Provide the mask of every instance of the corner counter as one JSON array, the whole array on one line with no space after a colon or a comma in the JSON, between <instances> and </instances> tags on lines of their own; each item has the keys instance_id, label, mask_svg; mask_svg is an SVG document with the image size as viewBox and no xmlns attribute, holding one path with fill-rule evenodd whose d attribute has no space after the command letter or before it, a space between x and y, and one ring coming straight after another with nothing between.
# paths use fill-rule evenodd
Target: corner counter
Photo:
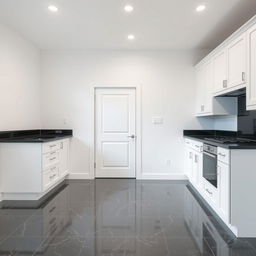
<instances>
[{"instance_id":1,"label":"corner counter","mask_svg":"<svg viewBox=\"0 0 256 256\"><path fill-rule=\"evenodd\" d=\"M0 185L2 196L2 200L38 200L63 181L69 173L69 155L70 139L72 136L72 130L32 130L28 131L0 132Z\"/></svg>"}]
</instances>

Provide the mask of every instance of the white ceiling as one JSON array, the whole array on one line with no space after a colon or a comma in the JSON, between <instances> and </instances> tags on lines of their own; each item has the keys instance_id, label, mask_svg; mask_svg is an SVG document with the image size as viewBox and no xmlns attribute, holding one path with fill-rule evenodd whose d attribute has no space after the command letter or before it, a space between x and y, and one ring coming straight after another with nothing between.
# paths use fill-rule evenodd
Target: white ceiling
<instances>
[{"instance_id":1,"label":"white ceiling","mask_svg":"<svg viewBox=\"0 0 256 256\"><path fill-rule=\"evenodd\" d=\"M202 13L196 13L195 8L202 3L201 0L0 0L0 22L16 30L21 34L35 43L41 48L46 49L209 49L213 48L256 13L256 0L203 0L208 8ZM123 11L123 8L126 3L132 4L135 9L132 14L128 14ZM60 11L56 14L50 13L47 8L49 4L54 4L59 7ZM131 42L127 40L127 35L130 33L134 34L137 39Z\"/></svg>"}]
</instances>

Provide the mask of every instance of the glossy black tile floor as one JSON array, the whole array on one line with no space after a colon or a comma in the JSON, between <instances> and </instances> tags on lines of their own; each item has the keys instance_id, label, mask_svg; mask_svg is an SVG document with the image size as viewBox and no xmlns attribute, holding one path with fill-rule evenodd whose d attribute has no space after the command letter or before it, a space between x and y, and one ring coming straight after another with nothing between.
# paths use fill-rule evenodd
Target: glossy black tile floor
<instances>
[{"instance_id":1,"label":"glossy black tile floor","mask_svg":"<svg viewBox=\"0 0 256 256\"><path fill-rule=\"evenodd\" d=\"M202 205L196 198L184 182L152 181L118 180L109 180L81 181L71 181L44 205L38 209L0 209L0 255L11 255L76 256L81 255L92 256L187 256L207 255L222 256L246 256L256 255L256 239L235 239L230 232L226 231L211 212Z\"/></svg>"}]
</instances>

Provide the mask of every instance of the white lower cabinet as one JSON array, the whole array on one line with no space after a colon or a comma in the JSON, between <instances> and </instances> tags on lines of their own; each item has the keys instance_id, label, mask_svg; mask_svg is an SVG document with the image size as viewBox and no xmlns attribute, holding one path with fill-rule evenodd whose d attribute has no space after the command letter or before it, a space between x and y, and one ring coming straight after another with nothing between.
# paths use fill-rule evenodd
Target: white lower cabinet
<instances>
[{"instance_id":1,"label":"white lower cabinet","mask_svg":"<svg viewBox=\"0 0 256 256\"><path fill-rule=\"evenodd\" d=\"M69 170L69 149L70 139L64 139L46 143L1 143L0 148L0 158L1 184L3 200L36 200L43 196L48 191L59 183L64 180Z\"/></svg>"},{"instance_id":2,"label":"white lower cabinet","mask_svg":"<svg viewBox=\"0 0 256 256\"><path fill-rule=\"evenodd\" d=\"M201 181L202 177L202 152L203 144L200 142L195 141L186 139L186 143L185 141L186 146L185 151L186 151L185 158L185 167L186 173L189 179L194 186L200 186Z\"/></svg>"},{"instance_id":3,"label":"white lower cabinet","mask_svg":"<svg viewBox=\"0 0 256 256\"><path fill-rule=\"evenodd\" d=\"M218 148L218 153L217 188L207 181L203 176L203 143L195 141L189 139L185 139L186 150L185 159L185 166L188 177L190 182L197 190L207 202L216 212L228 226L230 222L230 172L229 165L230 151L222 148Z\"/></svg>"},{"instance_id":4,"label":"white lower cabinet","mask_svg":"<svg viewBox=\"0 0 256 256\"><path fill-rule=\"evenodd\" d=\"M230 169L229 165L220 161L218 161L218 180L219 200L219 209L222 219L226 220L225 221L225 222L230 223Z\"/></svg>"}]
</instances>

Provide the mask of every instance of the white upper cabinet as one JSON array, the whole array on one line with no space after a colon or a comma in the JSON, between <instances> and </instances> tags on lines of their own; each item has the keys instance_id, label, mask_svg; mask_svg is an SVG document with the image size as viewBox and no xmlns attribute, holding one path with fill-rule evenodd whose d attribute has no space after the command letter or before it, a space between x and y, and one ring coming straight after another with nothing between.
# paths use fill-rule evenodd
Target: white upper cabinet
<instances>
[{"instance_id":1,"label":"white upper cabinet","mask_svg":"<svg viewBox=\"0 0 256 256\"><path fill-rule=\"evenodd\" d=\"M250 110L255 110L256 108L256 25L252 26L247 32L247 55L248 71L247 96L247 109Z\"/></svg>"},{"instance_id":2,"label":"white upper cabinet","mask_svg":"<svg viewBox=\"0 0 256 256\"><path fill-rule=\"evenodd\" d=\"M247 101L247 110L256 110L256 27L256 15L254 17L233 34L211 53L207 56L196 66L197 80L197 87L196 116L219 115L235 115L232 105L236 107L234 102L229 102L231 97L223 97L237 90L246 89Z\"/></svg>"},{"instance_id":3,"label":"white upper cabinet","mask_svg":"<svg viewBox=\"0 0 256 256\"><path fill-rule=\"evenodd\" d=\"M237 112L237 102L236 98L230 98L222 97L214 98L213 91L213 61L208 61L197 67L196 72L197 81L196 90L196 116L201 116L224 115L235 115Z\"/></svg>"},{"instance_id":4,"label":"white upper cabinet","mask_svg":"<svg viewBox=\"0 0 256 256\"><path fill-rule=\"evenodd\" d=\"M239 89L245 86L246 78L246 38L245 34L243 34L232 41L229 45L218 52L213 58L213 71L214 95L220 95L223 93L232 91L236 89Z\"/></svg>"},{"instance_id":5,"label":"white upper cabinet","mask_svg":"<svg viewBox=\"0 0 256 256\"><path fill-rule=\"evenodd\" d=\"M227 72L227 81L228 79L227 86L228 88L232 88L245 85L246 79L246 37L245 33L240 36L231 42L227 47L227 63L228 67Z\"/></svg>"},{"instance_id":6,"label":"white upper cabinet","mask_svg":"<svg viewBox=\"0 0 256 256\"><path fill-rule=\"evenodd\" d=\"M214 56L212 60L213 64L213 76L214 92L217 93L227 88L227 58L226 51L227 50L223 49Z\"/></svg>"},{"instance_id":7,"label":"white upper cabinet","mask_svg":"<svg viewBox=\"0 0 256 256\"><path fill-rule=\"evenodd\" d=\"M196 113L199 115L204 115L208 114L212 112L212 102L213 98L212 91L212 64L211 62L207 62L207 63L199 67L196 72L197 81L196 96L196 102L197 100L196 109Z\"/></svg>"}]
</instances>

